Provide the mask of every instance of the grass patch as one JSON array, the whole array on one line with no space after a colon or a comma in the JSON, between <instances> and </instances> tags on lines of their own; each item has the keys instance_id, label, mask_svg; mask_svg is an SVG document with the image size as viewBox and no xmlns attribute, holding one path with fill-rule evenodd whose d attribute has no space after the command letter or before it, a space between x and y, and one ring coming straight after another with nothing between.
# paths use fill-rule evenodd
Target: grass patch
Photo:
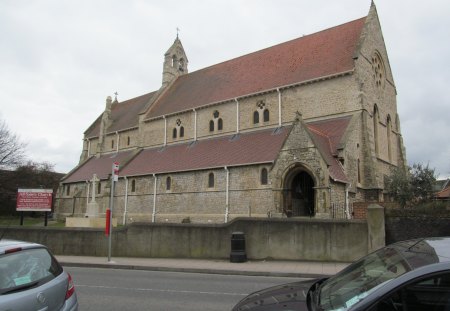
<instances>
[{"instance_id":1,"label":"grass patch","mask_svg":"<svg viewBox=\"0 0 450 311\"><path fill-rule=\"evenodd\" d=\"M40 226L44 227L45 219L44 217L26 217L25 215L24 219L23 226L29 227L34 226ZM8 216L1 216L0 219L0 226L19 226L20 224L20 216L6 217ZM50 227L64 227L66 223L62 222L48 219L48 223L47 226Z\"/></svg>"}]
</instances>

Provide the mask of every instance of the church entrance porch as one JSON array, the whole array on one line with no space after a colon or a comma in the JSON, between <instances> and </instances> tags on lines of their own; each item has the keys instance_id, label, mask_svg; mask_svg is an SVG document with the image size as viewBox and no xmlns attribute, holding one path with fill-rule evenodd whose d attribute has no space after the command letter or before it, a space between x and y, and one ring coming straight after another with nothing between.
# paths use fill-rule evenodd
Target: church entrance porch
<instances>
[{"instance_id":1,"label":"church entrance porch","mask_svg":"<svg viewBox=\"0 0 450 311\"><path fill-rule=\"evenodd\" d=\"M315 214L315 199L314 180L308 172L300 168L296 168L286 175L283 194L283 212L289 217L313 217Z\"/></svg>"}]
</instances>

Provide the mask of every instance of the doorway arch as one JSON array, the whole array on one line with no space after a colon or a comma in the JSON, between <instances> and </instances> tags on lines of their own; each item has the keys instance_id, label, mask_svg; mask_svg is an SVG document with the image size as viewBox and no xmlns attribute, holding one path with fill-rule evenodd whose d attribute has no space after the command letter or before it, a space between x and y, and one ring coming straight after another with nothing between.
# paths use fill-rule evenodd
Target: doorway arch
<instances>
[{"instance_id":1,"label":"doorway arch","mask_svg":"<svg viewBox=\"0 0 450 311\"><path fill-rule=\"evenodd\" d=\"M315 201L316 197L315 192L315 182L313 176L305 169L301 167L297 167L293 169L286 175L284 183L283 200L283 212L289 217L313 217L315 214Z\"/></svg>"}]
</instances>

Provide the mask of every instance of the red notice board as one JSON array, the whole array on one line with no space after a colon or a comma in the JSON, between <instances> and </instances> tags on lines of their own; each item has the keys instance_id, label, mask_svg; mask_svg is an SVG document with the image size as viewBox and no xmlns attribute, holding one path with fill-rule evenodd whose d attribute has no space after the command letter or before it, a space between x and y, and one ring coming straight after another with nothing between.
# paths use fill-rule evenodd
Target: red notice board
<instances>
[{"instance_id":1,"label":"red notice board","mask_svg":"<svg viewBox=\"0 0 450 311\"><path fill-rule=\"evenodd\" d=\"M51 189L18 189L16 211L51 211L53 190Z\"/></svg>"}]
</instances>

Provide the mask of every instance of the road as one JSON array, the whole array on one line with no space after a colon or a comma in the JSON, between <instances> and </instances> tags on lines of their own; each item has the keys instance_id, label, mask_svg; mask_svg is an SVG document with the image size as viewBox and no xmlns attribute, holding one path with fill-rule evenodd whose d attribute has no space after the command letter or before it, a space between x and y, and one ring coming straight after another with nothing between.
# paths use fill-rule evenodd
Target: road
<instances>
[{"instance_id":1,"label":"road","mask_svg":"<svg viewBox=\"0 0 450 311\"><path fill-rule=\"evenodd\" d=\"M234 304L251 292L274 285L300 280L293 278L242 276L189 273L144 271L90 268L66 267L65 269L71 274L74 280L80 306L80 310L106 310L110 311L139 310L166 311L171 310L200 311L198 310L219 311L230 310Z\"/></svg>"}]
</instances>

